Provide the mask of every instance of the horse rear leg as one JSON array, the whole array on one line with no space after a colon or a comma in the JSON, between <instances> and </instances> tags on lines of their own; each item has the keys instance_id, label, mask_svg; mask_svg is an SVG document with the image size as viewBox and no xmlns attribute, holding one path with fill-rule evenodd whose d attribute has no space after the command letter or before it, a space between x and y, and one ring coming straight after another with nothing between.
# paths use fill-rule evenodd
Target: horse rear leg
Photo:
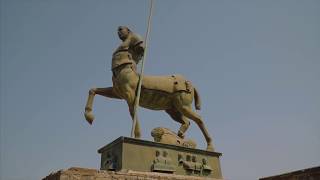
<instances>
[{"instance_id":1,"label":"horse rear leg","mask_svg":"<svg viewBox=\"0 0 320 180\"><path fill-rule=\"evenodd\" d=\"M202 132L206 140L207 144L207 150L210 151L214 151L213 145L212 144L212 140L208 132L200 115L199 115L192 110L191 106L184 105L182 106L177 107L180 112L187 117L191 119L198 125Z\"/></svg>"},{"instance_id":2,"label":"horse rear leg","mask_svg":"<svg viewBox=\"0 0 320 180\"><path fill-rule=\"evenodd\" d=\"M121 99L120 97L115 94L112 87L108 87L106 88L91 88L89 91L89 93L87 101L85 108L85 112L84 115L86 119L89 124L93 124L92 123L94 119L94 116L92 112L92 110L94 99L95 94L96 94L107 97L112 98Z\"/></svg>"},{"instance_id":3,"label":"horse rear leg","mask_svg":"<svg viewBox=\"0 0 320 180\"><path fill-rule=\"evenodd\" d=\"M177 122L181 123L181 125L178 132L178 136L182 138L186 137L185 136L185 133L189 127L190 125L190 123L188 119L182 114L177 110L173 108L171 109L164 110L169 114L169 115L171 118Z\"/></svg>"}]
</instances>

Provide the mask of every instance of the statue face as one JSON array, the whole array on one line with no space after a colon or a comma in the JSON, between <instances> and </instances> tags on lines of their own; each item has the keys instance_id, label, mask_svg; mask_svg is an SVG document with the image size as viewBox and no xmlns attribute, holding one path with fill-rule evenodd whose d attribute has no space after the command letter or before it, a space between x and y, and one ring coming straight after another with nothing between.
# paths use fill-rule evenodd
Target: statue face
<instances>
[{"instance_id":1,"label":"statue face","mask_svg":"<svg viewBox=\"0 0 320 180\"><path fill-rule=\"evenodd\" d=\"M129 30L127 27L123 26L119 26L118 29L118 35L121 40L125 40L128 36L130 31Z\"/></svg>"}]
</instances>

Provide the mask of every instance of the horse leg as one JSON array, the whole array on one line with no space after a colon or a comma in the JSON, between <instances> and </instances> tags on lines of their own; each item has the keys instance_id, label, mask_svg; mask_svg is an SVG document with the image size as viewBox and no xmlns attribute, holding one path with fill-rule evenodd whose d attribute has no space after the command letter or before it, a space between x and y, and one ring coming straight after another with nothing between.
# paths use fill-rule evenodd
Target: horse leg
<instances>
[{"instance_id":1,"label":"horse leg","mask_svg":"<svg viewBox=\"0 0 320 180\"><path fill-rule=\"evenodd\" d=\"M114 91L113 87L108 87L106 88L95 88L95 94L96 94L106 97L116 99L122 99L122 98L118 96L118 95L114 93Z\"/></svg>"},{"instance_id":2,"label":"horse leg","mask_svg":"<svg viewBox=\"0 0 320 180\"><path fill-rule=\"evenodd\" d=\"M123 87L123 95L125 100L126 100L129 110L129 111L132 121L133 122L134 122L134 115L135 115L134 108L135 97L135 93L134 89L133 89L128 85L124 86ZM133 131L134 137L135 138L140 138L141 136L140 126L138 118L138 116L136 116L136 123L134 128L134 123L132 125L132 127L131 131Z\"/></svg>"},{"instance_id":3,"label":"horse leg","mask_svg":"<svg viewBox=\"0 0 320 180\"><path fill-rule=\"evenodd\" d=\"M188 128L189 128L190 124L189 120L183 115L178 111L176 109L172 108L173 109L169 109L165 110L169 115L172 119L180 123L181 123L181 125L177 134L180 137L184 139L185 135L184 135Z\"/></svg>"},{"instance_id":4,"label":"horse leg","mask_svg":"<svg viewBox=\"0 0 320 180\"><path fill-rule=\"evenodd\" d=\"M212 144L212 140L208 132L200 115L199 115L192 110L191 106L184 105L182 106L177 107L180 112L187 117L191 119L198 125L202 132L206 140L207 144L207 150L210 151L214 151L213 145Z\"/></svg>"},{"instance_id":5,"label":"horse leg","mask_svg":"<svg viewBox=\"0 0 320 180\"><path fill-rule=\"evenodd\" d=\"M141 134L140 125L138 118L138 115L136 115L136 122L134 132L135 139L136 138L140 139L141 138ZM133 103L126 102L128 103L128 104L130 115L132 119L133 122L134 120L134 112L135 114L134 110L134 106Z\"/></svg>"},{"instance_id":6,"label":"horse leg","mask_svg":"<svg viewBox=\"0 0 320 180\"><path fill-rule=\"evenodd\" d=\"M89 91L89 93L87 101L85 108L85 112L84 115L86 119L89 124L93 124L92 123L94 119L94 116L92 112L92 108L95 94L96 94L107 97L112 98L121 99L120 97L115 94L112 87L109 87L105 88L91 88Z\"/></svg>"}]
</instances>

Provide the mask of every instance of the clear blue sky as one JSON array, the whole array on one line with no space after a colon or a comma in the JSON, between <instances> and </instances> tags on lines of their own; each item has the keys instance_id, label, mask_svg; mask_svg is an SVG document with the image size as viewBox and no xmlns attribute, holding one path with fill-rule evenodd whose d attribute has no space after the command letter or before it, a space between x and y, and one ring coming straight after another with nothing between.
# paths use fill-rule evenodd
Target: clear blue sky
<instances>
[{"instance_id":1,"label":"clear blue sky","mask_svg":"<svg viewBox=\"0 0 320 180\"><path fill-rule=\"evenodd\" d=\"M284 172L320 165L320 0L271 0L267 1L245 0L223 1L197 0L156 1L151 33L151 39L145 69L146 74L163 75L176 73L183 74L195 84L200 91L203 102L203 108L200 112L214 140L216 150L223 153L221 161L224 178L231 180L251 180ZM119 25L127 25L134 31L144 35L146 28L148 1L108 0L1 0L1 155L0 180L28 180L39 179L53 171L74 166L93 168L99 168L100 158L96 150L118 137L130 135L131 122L125 101L107 99L97 96L94 105L95 121L92 127L82 117L89 87L106 87L112 85L110 68L112 51L120 43L115 31ZM164 113L141 109L139 113L144 139L151 139L150 132L155 127L162 126L177 130L179 126ZM205 148L204 137L193 122L187 136L197 140L200 148Z\"/></svg>"}]
</instances>

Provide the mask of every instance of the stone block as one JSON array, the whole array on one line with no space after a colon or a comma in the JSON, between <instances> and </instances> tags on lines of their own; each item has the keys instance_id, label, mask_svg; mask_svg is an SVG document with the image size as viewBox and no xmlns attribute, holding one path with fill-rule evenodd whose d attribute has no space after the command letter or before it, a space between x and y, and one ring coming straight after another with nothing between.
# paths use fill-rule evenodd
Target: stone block
<instances>
[{"instance_id":1,"label":"stone block","mask_svg":"<svg viewBox=\"0 0 320 180\"><path fill-rule=\"evenodd\" d=\"M89 169L85 168L73 167L66 170L60 170L56 172L52 173L41 180L222 180L224 179L220 179L205 177L199 177L180 175L162 173L154 172L144 172L130 171L132 170L126 171L120 171L118 172L102 170Z\"/></svg>"},{"instance_id":2,"label":"stone block","mask_svg":"<svg viewBox=\"0 0 320 180\"><path fill-rule=\"evenodd\" d=\"M183 175L197 177L205 177L222 179L222 175L221 171L219 158L222 154L218 152L212 152L198 149L194 149L180 146L159 143L143 140L125 137L120 137L97 151L101 154L101 170L113 171L117 172L130 170L140 172L155 172L165 174Z\"/></svg>"}]
</instances>

